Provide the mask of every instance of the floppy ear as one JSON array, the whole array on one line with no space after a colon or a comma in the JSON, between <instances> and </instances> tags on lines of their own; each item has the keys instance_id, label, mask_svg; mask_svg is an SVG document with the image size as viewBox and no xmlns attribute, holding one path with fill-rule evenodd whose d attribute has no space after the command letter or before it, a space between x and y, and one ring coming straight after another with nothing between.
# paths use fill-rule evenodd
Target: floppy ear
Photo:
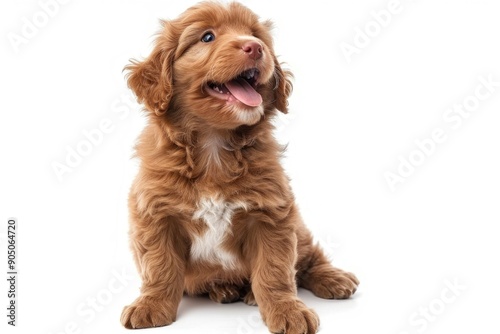
<instances>
[{"instance_id":1,"label":"floppy ear","mask_svg":"<svg viewBox=\"0 0 500 334\"><path fill-rule=\"evenodd\" d=\"M292 91L293 87L291 80L293 78L293 74L290 71L281 69L281 66L276 57L274 57L275 69L274 76L276 81L274 91L274 105L276 109L284 113L288 113L288 98Z\"/></svg>"},{"instance_id":2,"label":"floppy ear","mask_svg":"<svg viewBox=\"0 0 500 334\"><path fill-rule=\"evenodd\" d=\"M127 65L124 70L128 71L127 80L129 88L133 90L137 97L139 103L143 103L149 111L154 112L157 116L161 116L167 111L173 92L173 76L172 69L177 40L171 36L165 36L165 33L170 34L167 30L168 26L168 22L163 22L165 30L159 36L156 41L156 45L150 56L142 62L135 60L131 60L131 64Z\"/></svg>"}]
</instances>

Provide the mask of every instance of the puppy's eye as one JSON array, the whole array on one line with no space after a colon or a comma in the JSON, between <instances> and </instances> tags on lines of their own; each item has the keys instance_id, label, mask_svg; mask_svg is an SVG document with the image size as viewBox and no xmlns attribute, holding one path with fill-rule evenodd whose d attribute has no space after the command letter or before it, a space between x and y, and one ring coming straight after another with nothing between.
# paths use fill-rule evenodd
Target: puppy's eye
<instances>
[{"instance_id":1,"label":"puppy's eye","mask_svg":"<svg viewBox=\"0 0 500 334\"><path fill-rule=\"evenodd\" d=\"M201 41L205 43L209 43L215 40L215 36L212 32L208 32L206 33L202 36Z\"/></svg>"}]
</instances>

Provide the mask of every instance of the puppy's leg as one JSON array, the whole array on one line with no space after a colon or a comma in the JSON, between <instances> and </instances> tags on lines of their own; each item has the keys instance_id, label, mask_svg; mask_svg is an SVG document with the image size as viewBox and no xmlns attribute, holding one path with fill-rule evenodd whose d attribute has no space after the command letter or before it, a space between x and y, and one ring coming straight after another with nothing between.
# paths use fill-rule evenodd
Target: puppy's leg
<instances>
[{"instance_id":1,"label":"puppy's leg","mask_svg":"<svg viewBox=\"0 0 500 334\"><path fill-rule=\"evenodd\" d=\"M299 241L298 251L302 255L299 258L297 277L298 285L311 291L317 296L321 298L332 299L346 299L355 293L359 282L355 275L337 268L333 267L321 248L317 245L312 245L312 239L309 232L305 228L301 228L298 233Z\"/></svg>"},{"instance_id":2,"label":"puppy's leg","mask_svg":"<svg viewBox=\"0 0 500 334\"><path fill-rule=\"evenodd\" d=\"M139 220L132 221L131 232L131 240L132 248L142 279L141 295L130 305L125 307L121 316L121 322L127 329L166 326L175 321L178 307L183 294L185 262L186 249L177 222L166 219L155 222L152 218L143 217Z\"/></svg>"},{"instance_id":3,"label":"puppy's leg","mask_svg":"<svg viewBox=\"0 0 500 334\"><path fill-rule=\"evenodd\" d=\"M262 219L262 222L255 223L249 236L249 243L246 254L250 259L252 272L251 279L252 290L264 321L272 333L303 334L311 334L316 333L319 326L319 320L315 312L307 307L297 296L295 263L297 259L297 239L293 220L297 218L296 209L292 208L290 215L284 219L271 224L269 217Z\"/></svg>"}]
</instances>

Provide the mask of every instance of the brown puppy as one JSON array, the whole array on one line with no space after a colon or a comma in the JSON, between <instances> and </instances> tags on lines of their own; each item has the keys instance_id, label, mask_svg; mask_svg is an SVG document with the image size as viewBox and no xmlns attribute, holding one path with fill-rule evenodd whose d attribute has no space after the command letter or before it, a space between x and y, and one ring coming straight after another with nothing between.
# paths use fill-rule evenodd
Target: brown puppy
<instances>
[{"instance_id":1,"label":"brown puppy","mask_svg":"<svg viewBox=\"0 0 500 334\"><path fill-rule=\"evenodd\" d=\"M261 22L253 12L238 3L226 5L207 2L190 8L177 19L164 22L151 55L143 62L135 61L128 67L128 84L148 111L149 123L142 134L136 147L137 156L141 162L139 173L131 189L129 201L131 225L130 230L131 246L143 283L140 296L123 310L121 321L126 328L142 328L168 325L175 321L177 309L184 292L192 295L207 294L216 302L232 302L242 299L249 304L257 304L264 320L272 333L315 333L319 325L318 316L297 298L297 286L305 287L321 298L348 298L355 292L358 282L354 275L333 267L317 245L313 245L311 236L300 218L288 180L279 162L282 149L273 138L271 120L277 110L287 113L287 100L292 88L289 72L283 71L274 53L270 32L271 22Z\"/></svg>"}]
</instances>

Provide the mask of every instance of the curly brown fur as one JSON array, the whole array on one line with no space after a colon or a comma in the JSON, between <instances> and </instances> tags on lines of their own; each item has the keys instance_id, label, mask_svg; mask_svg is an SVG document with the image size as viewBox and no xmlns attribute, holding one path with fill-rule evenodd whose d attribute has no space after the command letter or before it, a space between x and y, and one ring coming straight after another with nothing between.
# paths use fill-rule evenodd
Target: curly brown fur
<instances>
[{"instance_id":1,"label":"curly brown fur","mask_svg":"<svg viewBox=\"0 0 500 334\"><path fill-rule=\"evenodd\" d=\"M142 164L129 196L131 246L142 281L141 295L123 311L121 321L126 328L139 328L169 325L176 319L177 308L184 292L191 295L207 294L216 302L231 302L242 299L249 304L258 304L262 316L272 333L315 333L319 325L318 316L297 298L297 285L304 287L323 298L348 298L355 292L358 282L355 276L333 267L318 246L313 244L311 235L300 218L288 180L279 161L283 149L274 138L270 121L277 111L287 113L287 100L292 88L290 72L283 70L274 53L270 34L271 22L261 22L253 12L238 3L224 5L205 1L189 9L176 19L164 22L151 55L143 61L134 61L126 67L129 86L145 106L149 121L136 146L136 155ZM242 93L241 89L248 85L234 79L243 73L255 93ZM225 91L231 83L240 89ZM219 88L223 90L224 96L217 95Z\"/></svg>"}]
</instances>

